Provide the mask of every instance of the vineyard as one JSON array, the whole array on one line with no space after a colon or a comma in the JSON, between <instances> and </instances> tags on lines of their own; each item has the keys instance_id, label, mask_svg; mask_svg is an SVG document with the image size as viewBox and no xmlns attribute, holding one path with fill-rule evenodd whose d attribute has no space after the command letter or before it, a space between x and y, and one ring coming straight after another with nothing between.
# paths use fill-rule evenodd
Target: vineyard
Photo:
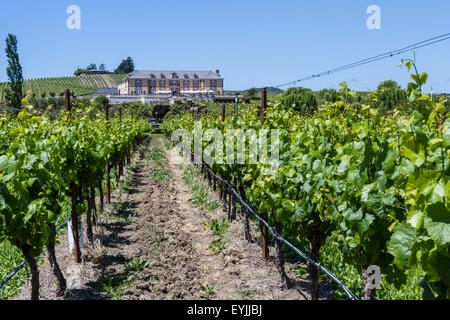
<instances>
[{"instance_id":1,"label":"vineyard","mask_svg":"<svg viewBox=\"0 0 450 320\"><path fill-rule=\"evenodd\" d=\"M87 225L87 237L92 240L92 224L96 224L96 215L92 201L97 187L103 195L102 181L107 180L107 198L109 195L111 167L116 165L121 171L125 160L130 161L131 152L145 138L151 127L146 121L137 121L129 116L119 117L113 120L105 120L104 116L92 114L92 110L62 114L60 120L51 121L44 115L40 117L34 116L26 111L20 112L16 119L3 118L1 131L0 184L0 239L9 243L21 251L32 273L32 298L37 299L39 292L39 274L37 268L37 260L45 247L59 282L59 288L62 293L66 285L55 256L56 225L66 219L69 211L74 228L74 243L78 242L78 216L83 202L78 199L86 199L88 204L86 221ZM75 244L75 254L80 262L80 249Z\"/></svg>"},{"instance_id":2,"label":"vineyard","mask_svg":"<svg viewBox=\"0 0 450 320\"><path fill-rule=\"evenodd\" d=\"M38 299L41 295L51 300L50 290L63 299L181 299L237 298L310 299L450 299L450 216L448 200L450 189L450 127L446 97L434 100L420 91L428 76L415 73L407 91L408 100L390 109L381 109L376 95L369 94L366 101L351 100L352 93L344 83L334 102L324 102L316 108L294 106L298 99L282 95L267 102L266 91L262 89L261 104L217 105L201 108L172 107L159 129L165 135L156 135L148 120L119 111L110 117L108 102L103 113L92 107L71 109L70 96L66 93L66 112L51 118L45 113L37 117L31 105L14 117L4 114L0 134L0 272L2 296ZM172 148L181 129L187 141L189 163L178 164L183 150ZM373 272L378 269L381 275L379 286L373 287ZM48 90L48 86L35 82L36 93ZM230 131L232 148L221 144ZM254 145L260 147L259 160L252 158ZM243 155L235 151L235 137L244 150ZM70 220L69 240L62 236ZM27 269L31 275L30 283L23 285ZM84 233L87 245L79 247ZM66 253L70 240L74 249ZM269 137L266 143L260 136L265 134Z\"/></svg>"},{"instance_id":3,"label":"vineyard","mask_svg":"<svg viewBox=\"0 0 450 320\"><path fill-rule=\"evenodd\" d=\"M241 108L232 117L205 115L199 117L205 137L200 148L201 154L208 148L214 161L210 164L212 172L230 181L248 203L275 227L277 233L291 239L307 239L310 257L317 261L322 261L321 248L324 243L332 241L343 256L345 263L358 269L365 284L363 299L374 299L377 289L367 286L369 276L368 267L374 265L380 268L384 283L398 287L409 281L407 274L412 270L422 270L425 279L413 285L424 288L424 298L436 297L442 299L450 299L450 214L448 204L450 189L450 122L446 117L445 96L437 103L431 102L430 97L420 94L420 88L426 80L426 74L412 76L415 82L410 84L410 104L389 112L381 112L370 105L351 105L346 103L347 89L343 86L341 102L323 104L316 112L295 112L282 100L266 108L253 107ZM272 164L254 164L249 158L249 145L239 164L230 165L223 149L212 143L212 132L220 131L224 137L226 130L259 131L264 130L279 130L280 152L280 168L268 176L262 172ZM194 140L196 128L194 115L187 115L164 122L163 129L169 137L178 129L186 129ZM312 283L312 296L319 297L318 270L313 264L309 271ZM283 270L283 253L281 247L277 252L282 284L289 288L289 280ZM267 239L263 243L263 258L267 255ZM261 226L262 236L267 238L267 230Z\"/></svg>"},{"instance_id":4,"label":"vineyard","mask_svg":"<svg viewBox=\"0 0 450 320\"><path fill-rule=\"evenodd\" d=\"M23 82L23 92L25 97L29 91L38 98L56 96L63 96L63 93L68 87L75 96L81 96L90 95L100 88L116 88L118 84L123 78L126 75L120 74L107 74L103 75L84 75L76 77L66 77L48 78L27 80ZM0 83L0 102L5 102L5 95L6 83Z\"/></svg>"}]
</instances>

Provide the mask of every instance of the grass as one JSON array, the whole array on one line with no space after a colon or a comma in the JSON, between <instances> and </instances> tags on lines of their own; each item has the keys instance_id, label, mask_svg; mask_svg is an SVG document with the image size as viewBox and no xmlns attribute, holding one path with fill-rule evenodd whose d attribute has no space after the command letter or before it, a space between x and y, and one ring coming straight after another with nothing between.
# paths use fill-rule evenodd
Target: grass
<instances>
[{"instance_id":1,"label":"grass","mask_svg":"<svg viewBox=\"0 0 450 320\"><path fill-rule=\"evenodd\" d=\"M23 262L24 258L20 250L5 239L6 240L0 241L0 282L4 280L11 272ZM29 269L28 264L24 264L26 265L13 276L0 290L0 301L18 295L25 287L25 279L29 279L31 276ZM59 225L66 219L70 212L71 204L68 202L63 205L62 212L58 217L56 225ZM43 251L40 257L36 259L38 266L43 264L46 250ZM63 234L67 229L66 225L58 231L58 235ZM60 244L58 240L56 240L56 245Z\"/></svg>"},{"instance_id":2,"label":"grass","mask_svg":"<svg viewBox=\"0 0 450 320\"><path fill-rule=\"evenodd\" d=\"M201 183L202 179L197 168L194 165L190 164L186 166L185 165L182 177L186 185L189 185L192 191L193 191L193 195L188 201L194 204L198 207L203 208L211 212L215 210L221 206L221 202L211 200L209 187L208 187Z\"/></svg>"},{"instance_id":3,"label":"grass","mask_svg":"<svg viewBox=\"0 0 450 320\"><path fill-rule=\"evenodd\" d=\"M344 257L337 244L331 235L325 242L320 251L320 263L324 266L346 285L348 289L352 292L360 299L363 295L364 286L362 279L362 273L355 267L345 262ZM424 273L420 268L406 271L406 283L397 288L392 284L387 283L386 277L382 274L381 283L381 288L377 290L376 297L377 300L422 300L422 290L419 284L420 280L424 277ZM319 280L329 283L334 292L334 299L341 300L346 300L348 297L345 292L326 275L322 272L319 272ZM305 278L309 277L309 272L307 267L301 268L292 268L291 270L299 276ZM307 253L309 252L306 243L294 243L299 249ZM294 257L290 251L287 251L287 256Z\"/></svg>"},{"instance_id":4,"label":"grass","mask_svg":"<svg viewBox=\"0 0 450 320\"><path fill-rule=\"evenodd\" d=\"M214 219L208 224L204 224L207 226L213 231L213 235L221 236L221 237L225 235L227 232L229 227L229 223L224 219L223 219L220 221L216 219Z\"/></svg>"},{"instance_id":5,"label":"grass","mask_svg":"<svg viewBox=\"0 0 450 320\"><path fill-rule=\"evenodd\" d=\"M220 252L226 249L228 245L228 243L227 241L218 240L211 242L212 243L208 246L208 250L209 249L215 253L218 252Z\"/></svg>"},{"instance_id":6,"label":"grass","mask_svg":"<svg viewBox=\"0 0 450 320\"><path fill-rule=\"evenodd\" d=\"M254 294L256 292L254 292L250 290L243 290L241 291L237 291L237 292L241 297L243 299L247 298L251 298Z\"/></svg>"},{"instance_id":7,"label":"grass","mask_svg":"<svg viewBox=\"0 0 450 320\"><path fill-rule=\"evenodd\" d=\"M321 258L321 263L337 276L357 297L361 297L363 294L363 290L362 273L357 270L354 266L345 263L344 258L336 243L331 236L325 243L320 252ZM381 287L383 288L377 290L376 297L377 300L422 300L422 290L419 284L420 280L424 277L424 272L419 268L410 270L406 272L407 278L405 284L397 288L392 284L388 284L384 275L382 275L381 282ZM347 299L347 295L340 289L335 292L335 299ZM336 287L333 282L332 286Z\"/></svg>"},{"instance_id":8,"label":"grass","mask_svg":"<svg viewBox=\"0 0 450 320\"><path fill-rule=\"evenodd\" d=\"M166 181L172 178L172 174L168 172L161 168L152 168L151 171L151 176L153 179L157 179L161 181Z\"/></svg>"},{"instance_id":9,"label":"grass","mask_svg":"<svg viewBox=\"0 0 450 320\"><path fill-rule=\"evenodd\" d=\"M200 286L203 291L209 296L211 296L215 294L214 289L216 289L217 285L210 286L209 284L204 285L201 283L199 283Z\"/></svg>"},{"instance_id":10,"label":"grass","mask_svg":"<svg viewBox=\"0 0 450 320\"><path fill-rule=\"evenodd\" d=\"M151 149L147 157L146 158L147 161L151 161L155 162L156 165L161 166L165 164L162 161L165 159L164 152L161 148L156 147L152 149Z\"/></svg>"},{"instance_id":11,"label":"grass","mask_svg":"<svg viewBox=\"0 0 450 320\"><path fill-rule=\"evenodd\" d=\"M142 258L135 258L130 262L125 265L124 271L118 274L109 275L105 276L101 276L96 282L90 281L86 283L86 285L94 288L98 288L102 292L106 292L110 296L111 300L122 300L124 297L124 291L132 286L136 279L139 273L143 271L148 265L148 262L143 260Z\"/></svg>"},{"instance_id":12,"label":"grass","mask_svg":"<svg viewBox=\"0 0 450 320\"><path fill-rule=\"evenodd\" d=\"M21 252L7 240L0 243L0 282L11 272L18 266L21 264L24 258ZM23 280L27 278L27 270L28 266L23 268L10 280L0 289L0 299L6 299L14 296L20 293L20 291L24 288L25 284Z\"/></svg>"}]
</instances>

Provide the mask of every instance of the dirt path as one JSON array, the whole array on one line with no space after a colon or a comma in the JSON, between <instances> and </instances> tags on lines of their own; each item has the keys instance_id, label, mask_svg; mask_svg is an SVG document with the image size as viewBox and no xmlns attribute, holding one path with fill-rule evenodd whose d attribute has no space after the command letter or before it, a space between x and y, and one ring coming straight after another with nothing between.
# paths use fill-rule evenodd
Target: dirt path
<instances>
[{"instance_id":1,"label":"dirt path","mask_svg":"<svg viewBox=\"0 0 450 320\"><path fill-rule=\"evenodd\" d=\"M41 299L142 299L146 300L173 299L268 299L309 299L309 282L290 271L292 264L287 263L285 268L294 286L288 290L281 290L279 275L273 262L264 262L261 258L261 250L258 244L244 241L242 219L230 223L226 234L221 237L215 236L207 225L215 219L227 218L221 207L212 212L197 207L189 201L192 197L192 191L182 178L183 171L172 154L165 150L163 138L154 138L146 152L139 155L133 162L128 181L129 192L120 196L117 189L113 194L113 205L101 215L99 227L95 231L96 239L94 244L85 246L83 250L83 262L77 266L67 248L67 235L61 236L57 251L57 257L68 283L68 288L64 297L56 297L56 283L46 260L41 268ZM164 149L162 163L148 160L149 150ZM209 248L210 244L220 239L228 245L215 253ZM29 299L30 292L29 285L17 299ZM210 196L215 200L218 196L211 192Z\"/></svg>"}]
</instances>

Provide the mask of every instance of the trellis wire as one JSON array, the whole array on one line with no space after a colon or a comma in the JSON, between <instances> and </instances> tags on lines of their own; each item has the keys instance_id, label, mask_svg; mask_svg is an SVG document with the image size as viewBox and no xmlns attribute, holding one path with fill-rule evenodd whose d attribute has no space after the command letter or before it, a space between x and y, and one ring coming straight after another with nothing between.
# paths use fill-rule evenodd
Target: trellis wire
<instances>
[{"instance_id":1,"label":"trellis wire","mask_svg":"<svg viewBox=\"0 0 450 320\"><path fill-rule=\"evenodd\" d=\"M201 161L201 165L205 167L207 171L211 173L213 176L227 185L239 201L256 219L262 223L267 226L268 230L270 231L274 238L284 243L293 250L304 259L317 267L329 276L338 286L342 288L347 295L351 300L359 300L334 274L317 262L308 257L307 255L276 233L267 222L257 215L253 209L244 201L240 195L230 183L226 180L219 176L214 173L204 161ZM198 159L195 154L191 152L191 155L197 159Z\"/></svg>"},{"instance_id":2,"label":"trellis wire","mask_svg":"<svg viewBox=\"0 0 450 320\"><path fill-rule=\"evenodd\" d=\"M26 260L24 260L21 264L12 271L0 284L0 289L10 280L25 266L26 262ZM66 224L71 220L71 219L70 215L60 226L57 227L55 231L57 232L58 231Z\"/></svg>"}]
</instances>

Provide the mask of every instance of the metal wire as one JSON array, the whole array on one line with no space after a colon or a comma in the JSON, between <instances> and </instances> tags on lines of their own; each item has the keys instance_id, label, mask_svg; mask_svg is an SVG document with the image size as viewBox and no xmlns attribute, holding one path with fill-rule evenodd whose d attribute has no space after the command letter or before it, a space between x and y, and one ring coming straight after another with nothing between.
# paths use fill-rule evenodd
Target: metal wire
<instances>
[{"instance_id":1,"label":"metal wire","mask_svg":"<svg viewBox=\"0 0 450 320\"><path fill-rule=\"evenodd\" d=\"M25 265L26 264L26 260L24 260L21 264L12 271L0 284L0 289L10 280L14 277L14 275L18 273ZM71 219L70 215L62 224L55 229L55 232L59 231L61 228L71 220Z\"/></svg>"},{"instance_id":2,"label":"metal wire","mask_svg":"<svg viewBox=\"0 0 450 320\"><path fill-rule=\"evenodd\" d=\"M388 58L404 53L416 50L430 45L444 41L450 39L450 33L446 33L439 36L428 39L408 46L403 48L378 55L352 63L326 71L299 79L294 81L289 82L273 87L278 88L290 85L294 85L298 82L314 79L319 77L332 74L338 72L353 68L367 64L380 60Z\"/></svg>"},{"instance_id":3,"label":"metal wire","mask_svg":"<svg viewBox=\"0 0 450 320\"><path fill-rule=\"evenodd\" d=\"M300 256L309 262L317 267L329 276L338 286L342 288L347 295L351 300L359 300L336 276L327 269L317 262L308 257L308 256L274 231L271 227L266 221L256 214L254 210L244 201L240 195L230 183L226 180L219 176L214 173L204 161L201 161L201 163L206 169L209 172L215 177L227 185L239 201L255 218L266 226L274 238L284 243L293 250ZM195 154L191 152L191 155L198 159Z\"/></svg>"}]
</instances>

